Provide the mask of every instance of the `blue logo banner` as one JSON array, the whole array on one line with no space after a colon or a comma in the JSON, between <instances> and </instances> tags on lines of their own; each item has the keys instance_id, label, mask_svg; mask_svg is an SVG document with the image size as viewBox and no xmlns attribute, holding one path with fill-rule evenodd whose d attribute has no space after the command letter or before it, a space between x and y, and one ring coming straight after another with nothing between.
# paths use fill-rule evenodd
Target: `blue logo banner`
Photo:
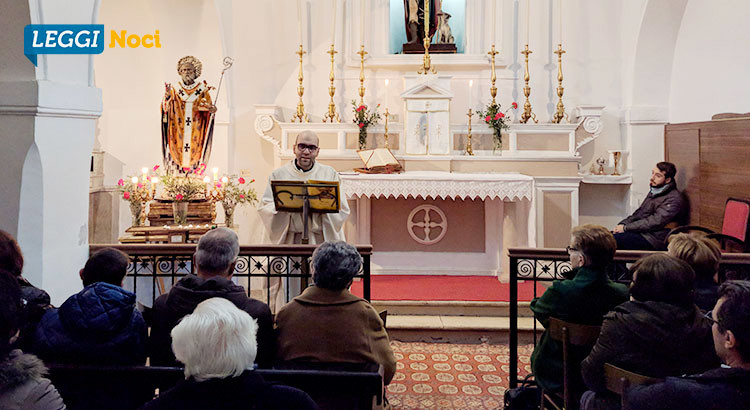
<instances>
[{"instance_id":1,"label":"blue logo banner","mask_svg":"<svg viewBox=\"0 0 750 410\"><path fill-rule=\"evenodd\" d=\"M66 24L34 24L25 26L24 33L24 54L36 67L38 54L102 54L104 47L104 25Z\"/></svg>"}]
</instances>

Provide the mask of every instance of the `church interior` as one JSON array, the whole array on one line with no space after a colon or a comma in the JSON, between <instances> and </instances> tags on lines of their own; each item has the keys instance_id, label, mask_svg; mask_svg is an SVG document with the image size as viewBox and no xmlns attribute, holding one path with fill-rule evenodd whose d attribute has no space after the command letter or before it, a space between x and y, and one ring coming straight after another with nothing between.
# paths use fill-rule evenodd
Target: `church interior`
<instances>
[{"instance_id":1,"label":"church interior","mask_svg":"<svg viewBox=\"0 0 750 410\"><path fill-rule=\"evenodd\" d=\"M342 240L362 258L344 292L373 310L395 364L395 374L375 375L375 394L366 380L330 376L292 386L308 393L320 408L361 408L319 396L322 383L343 383L377 408L502 408L520 388L542 408L602 408L591 403L611 394L617 408L646 408L627 403L626 387L594 389L592 362L607 331L608 312L647 297L635 282L652 263L690 271L691 307L708 313L702 338L727 334L716 313L734 294L724 285L750 280L750 116L750 46L750 3L738 0L273 0L74 0L1 0L0 73L0 161L7 167L0 191L0 269L6 271L4 240L23 253L17 280L49 295L41 321L27 338L21 325L20 340L1 341L0 357L17 345L32 354L45 317L88 286L84 267L99 253L115 248L130 258L120 284L154 336L159 301L187 278L203 279L210 264L201 255L199 240L236 238L226 286L242 287L242 297L262 303L278 336L292 306L323 280L317 272L328 262L323 244ZM101 24L103 51L87 54L29 53L25 27ZM736 367L727 361L734 349L708 343L713 365L648 374L651 385L668 377L702 373L722 363L748 372L732 409L750 403L750 356ZM676 255L683 236L714 253L711 305L701 306L699 250ZM84 370L56 364L39 353L68 408L87 408L84 403L68 404L66 380L110 362L87 362ZM568 383L567 335L584 325L597 328L585 354L575 358ZM230 297L225 297L257 320L257 364L266 380L297 380L277 368L261 366L263 321ZM581 286L585 270L611 286L577 294L565 286ZM175 377L174 373L129 369L124 378ZM603 370L640 371L610 360ZM612 288L625 293L610 306L603 303ZM540 357L553 342L558 359ZM156 367L154 359L128 365ZM554 366L558 383L547 380Z\"/></svg>"}]
</instances>

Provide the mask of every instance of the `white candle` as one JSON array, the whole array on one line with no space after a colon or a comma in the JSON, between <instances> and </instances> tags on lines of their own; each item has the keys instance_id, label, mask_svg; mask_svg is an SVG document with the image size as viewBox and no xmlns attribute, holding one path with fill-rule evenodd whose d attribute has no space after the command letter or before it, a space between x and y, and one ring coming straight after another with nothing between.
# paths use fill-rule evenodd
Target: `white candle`
<instances>
[{"instance_id":1,"label":"white candle","mask_svg":"<svg viewBox=\"0 0 750 410\"><path fill-rule=\"evenodd\" d=\"M495 44L496 36L496 6L497 0L489 0L492 2L491 13L492 24L491 27L491 44Z\"/></svg>"},{"instance_id":2,"label":"white candle","mask_svg":"<svg viewBox=\"0 0 750 410\"><path fill-rule=\"evenodd\" d=\"M303 43L303 36L302 15L302 0L298 0L297 3L297 16L298 24L299 40L299 44L302 45Z\"/></svg>"},{"instance_id":3,"label":"white candle","mask_svg":"<svg viewBox=\"0 0 750 410\"><path fill-rule=\"evenodd\" d=\"M331 45L335 45L335 38L336 26L337 0L332 0L333 6L332 16L333 16L332 32L331 37Z\"/></svg>"},{"instance_id":4,"label":"white candle","mask_svg":"<svg viewBox=\"0 0 750 410\"><path fill-rule=\"evenodd\" d=\"M220 168L216 167L212 169L213 173L213 180L216 181L217 181L218 177L218 173L219 169Z\"/></svg>"},{"instance_id":5,"label":"white candle","mask_svg":"<svg viewBox=\"0 0 750 410\"><path fill-rule=\"evenodd\" d=\"M142 179L144 183L145 181L146 183L147 179L148 168L144 167L142 169Z\"/></svg>"},{"instance_id":6,"label":"white candle","mask_svg":"<svg viewBox=\"0 0 750 410\"><path fill-rule=\"evenodd\" d=\"M365 0L360 0L360 44L364 46L364 41L365 21Z\"/></svg>"},{"instance_id":7,"label":"white candle","mask_svg":"<svg viewBox=\"0 0 750 410\"><path fill-rule=\"evenodd\" d=\"M472 107L473 91L473 80L470 80L469 83L469 105L470 109Z\"/></svg>"},{"instance_id":8,"label":"white candle","mask_svg":"<svg viewBox=\"0 0 750 410\"><path fill-rule=\"evenodd\" d=\"M526 43L528 46L529 42L530 20L530 10L531 0L527 1L526 30Z\"/></svg>"},{"instance_id":9,"label":"white candle","mask_svg":"<svg viewBox=\"0 0 750 410\"><path fill-rule=\"evenodd\" d=\"M385 79L385 102L384 104L387 108L388 98L388 91L389 79Z\"/></svg>"},{"instance_id":10,"label":"white candle","mask_svg":"<svg viewBox=\"0 0 750 410\"><path fill-rule=\"evenodd\" d=\"M559 44L562 44L562 0L559 0Z\"/></svg>"}]
</instances>

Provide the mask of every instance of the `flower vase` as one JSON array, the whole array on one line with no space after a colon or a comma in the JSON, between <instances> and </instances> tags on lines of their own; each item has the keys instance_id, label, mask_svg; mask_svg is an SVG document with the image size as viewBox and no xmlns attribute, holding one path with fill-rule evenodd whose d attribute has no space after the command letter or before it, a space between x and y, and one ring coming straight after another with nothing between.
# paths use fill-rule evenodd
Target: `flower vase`
<instances>
[{"instance_id":1,"label":"flower vase","mask_svg":"<svg viewBox=\"0 0 750 410\"><path fill-rule=\"evenodd\" d=\"M188 202L182 201L176 201L172 203L173 209L174 224L178 225L182 225L186 224L187 220Z\"/></svg>"},{"instance_id":2,"label":"flower vase","mask_svg":"<svg viewBox=\"0 0 750 410\"><path fill-rule=\"evenodd\" d=\"M359 133L359 150L363 150L366 149L367 141L367 131L365 126L364 128L360 128Z\"/></svg>"},{"instance_id":3,"label":"flower vase","mask_svg":"<svg viewBox=\"0 0 750 410\"><path fill-rule=\"evenodd\" d=\"M140 201L130 201L130 208L132 216L132 226L137 227L142 225L141 222L140 216L142 207L142 205Z\"/></svg>"},{"instance_id":4,"label":"flower vase","mask_svg":"<svg viewBox=\"0 0 750 410\"><path fill-rule=\"evenodd\" d=\"M228 229L233 227L233 217L235 209L234 206L228 207L229 206L224 206L225 225Z\"/></svg>"},{"instance_id":5,"label":"flower vase","mask_svg":"<svg viewBox=\"0 0 750 410\"><path fill-rule=\"evenodd\" d=\"M502 155L502 131L500 130L495 130L493 136L493 154L496 155Z\"/></svg>"}]
</instances>

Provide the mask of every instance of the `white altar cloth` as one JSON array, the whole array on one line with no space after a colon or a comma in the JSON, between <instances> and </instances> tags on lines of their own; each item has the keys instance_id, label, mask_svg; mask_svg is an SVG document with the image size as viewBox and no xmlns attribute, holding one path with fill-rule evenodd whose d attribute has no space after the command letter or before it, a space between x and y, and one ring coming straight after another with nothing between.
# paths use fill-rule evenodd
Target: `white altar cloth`
<instances>
[{"instance_id":1,"label":"white altar cloth","mask_svg":"<svg viewBox=\"0 0 750 410\"><path fill-rule=\"evenodd\" d=\"M399 174L368 174L340 173L343 193L350 199L358 197L376 198L403 197L442 199L497 199L508 201L531 200L533 196L533 177L516 173L456 173L432 171L413 171Z\"/></svg>"}]
</instances>

